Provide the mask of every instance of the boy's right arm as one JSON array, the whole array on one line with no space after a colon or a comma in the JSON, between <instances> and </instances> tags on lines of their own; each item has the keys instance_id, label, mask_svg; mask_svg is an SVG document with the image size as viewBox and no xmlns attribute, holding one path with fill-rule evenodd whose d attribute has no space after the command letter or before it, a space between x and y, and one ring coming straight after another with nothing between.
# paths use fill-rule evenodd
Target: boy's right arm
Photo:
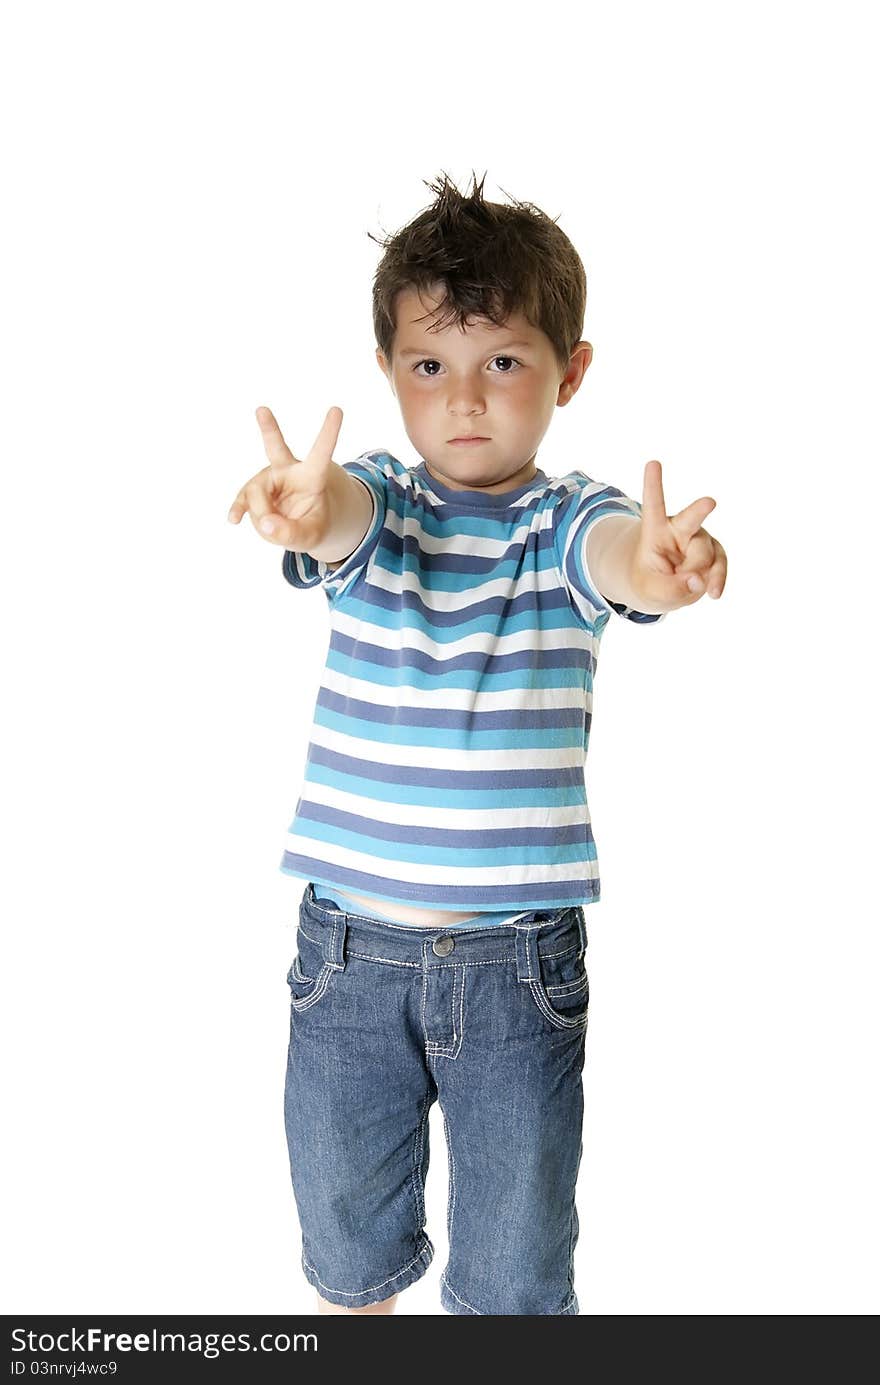
<instances>
[{"instance_id":1,"label":"boy's right arm","mask_svg":"<svg viewBox=\"0 0 880 1385\"><path fill-rule=\"evenodd\" d=\"M367 486L331 459L343 418L341 409L334 406L328 412L318 437L303 462L291 453L270 410L262 405L256 412L269 464L241 488L228 513L229 522L236 523L248 512L258 533L269 541L294 552L304 552L335 570L363 543L373 519L373 499Z\"/></svg>"},{"instance_id":2,"label":"boy's right arm","mask_svg":"<svg viewBox=\"0 0 880 1385\"><path fill-rule=\"evenodd\" d=\"M324 542L306 550L314 559L326 561L332 570L341 565L362 543L369 529L373 514L373 501L367 486L339 465L334 464L329 480L331 525Z\"/></svg>"}]
</instances>

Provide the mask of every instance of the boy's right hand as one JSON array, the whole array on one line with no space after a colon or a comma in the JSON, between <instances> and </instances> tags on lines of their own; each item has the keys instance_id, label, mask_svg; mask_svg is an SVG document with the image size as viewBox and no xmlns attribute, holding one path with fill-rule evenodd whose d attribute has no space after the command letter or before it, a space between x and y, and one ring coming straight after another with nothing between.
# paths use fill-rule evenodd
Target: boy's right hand
<instances>
[{"instance_id":1,"label":"boy's right hand","mask_svg":"<svg viewBox=\"0 0 880 1385\"><path fill-rule=\"evenodd\" d=\"M249 513L257 532L269 541L291 550L308 551L320 547L331 528L333 479L337 466L332 457L343 419L342 410L335 405L329 409L322 427L311 449L301 462L291 452L270 409L260 405L255 412L269 464L249 480L238 493L228 513L228 521L237 524L245 513ZM267 520L271 529L263 528Z\"/></svg>"}]
</instances>

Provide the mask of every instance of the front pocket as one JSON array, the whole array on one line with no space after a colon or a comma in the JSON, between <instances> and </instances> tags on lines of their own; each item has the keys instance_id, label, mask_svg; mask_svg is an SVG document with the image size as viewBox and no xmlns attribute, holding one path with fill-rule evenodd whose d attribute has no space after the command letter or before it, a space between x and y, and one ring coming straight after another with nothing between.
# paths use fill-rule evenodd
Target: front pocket
<instances>
[{"instance_id":1,"label":"front pocket","mask_svg":"<svg viewBox=\"0 0 880 1385\"><path fill-rule=\"evenodd\" d=\"M288 970L287 981L290 991L291 1005L294 1010L301 1011L313 1005L324 996L329 986L334 969L324 958L323 948L299 928L297 934L297 952Z\"/></svg>"},{"instance_id":2,"label":"front pocket","mask_svg":"<svg viewBox=\"0 0 880 1385\"><path fill-rule=\"evenodd\" d=\"M305 985L314 984L317 978L303 975L300 968L300 958L298 953L292 964L290 978L294 981Z\"/></svg>"},{"instance_id":3,"label":"front pocket","mask_svg":"<svg viewBox=\"0 0 880 1385\"><path fill-rule=\"evenodd\" d=\"M539 955L540 978L529 982L530 990L538 1008L551 1025L560 1029L581 1029L587 1026L589 1002L589 981L585 963L585 950L578 946L553 955Z\"/></svg>"}]
</instances>

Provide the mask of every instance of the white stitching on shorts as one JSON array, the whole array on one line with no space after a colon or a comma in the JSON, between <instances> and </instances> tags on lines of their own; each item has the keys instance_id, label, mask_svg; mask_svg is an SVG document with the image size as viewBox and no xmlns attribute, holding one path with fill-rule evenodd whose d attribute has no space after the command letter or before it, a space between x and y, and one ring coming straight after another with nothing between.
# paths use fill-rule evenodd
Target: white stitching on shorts
<instances>
[{"instance_id":1,"label":"white stitching on shorts","mask_svg":"<svg viewBox=\"0 0 880 1385\"><path fill-rule=\"evenodd\" d=\"M542 993L540 983L533 981L529 981L530 988L540 1011L555 1027L566 1030L582 1028L586 1029L587 1013L579 1019L573 1019L562 1016L553 1011Z\"/></svg>"},{"instance_id":2,"label":"white stitching on shorts","mask_svg":"<svg viewBox=\"0 0 880 1385\"><path fill-rule=\"evenodd\" d=\"M444 1271L441 1275L441 1284L445 1286L450 1295L460 1304L476 1315L483 1315L470 1304L459 1296L452 1288ZM558 1312L562 1315L567 1314L569 1309L572 1307L575 1301L575 1295L572 1289L568 1298L563 1306Z\"/></svg>"},{"instance_id":3,"label":"white stitching on shorts","mask_svg":"<svg viewBox=\"0 0 880 1385\"><path fill-rule=\"evenodd\" d=\"M422 1169L424 1142L424 1137L429 1115L431 1096L430 1089L425 1094L422 1113L416 1131L413 1147L412 1170L412 1185L416 1208L417 1233L422 1234L425 1217L424 1192L424 1180L422 1174Z\"/></svg>"},{"instance_id":4,"label":"white stitching on shorts","mask_svg":"<svg viewBox=\"0 0 880 1385\"><path fill-rule=\"evenodd\" d=\"M416 969L420 969L420 964L412 962L366 954L352 949L347 949L346 954L347 958L354 958L406 968Z\"/></svg>"},{"instance_id":5,"label":"white stitching on shorts","mask_svg":"<svg viewBox=\"0 0 880 1385\"><path fill-rule=\"evenodd\" d=\"M372 1293L397 1279L407 1271L418 1261L424 1257L429 1248L426 1244L411 1261L395 1274L375 1285L360 1291L352 1292L344 1291L327 1286L320 1279L315 1268L307 1259L303 1252L303 1263L311 1270L321 1287L345 1297L359 1297L367 1293Z\"/></svg>"},{"instance_id":6,"label":"white stitching on shorts","mask_svg":"<svg viewBox=\"0 0 880 1385\"><path fill-rule=\"evenodd\" d=\"M466 973L462 967L460 974L460 996L459 1019L459 1028L460 1038L458 1048L458 1052L460 1052L464 1037L464 1006L466 986Z\"/></svg>"},{"instance_id":7,"label":"white stitching on shorts","mask_svg":"<svg viewBox=\"0 0 880 1385\"><path fill-rule=\"evenodd\" d=\"M570 1290L570 1294L574 1295L574 1283L573 1279L574 1267L573 1265L574 1235L575 1203L573 1199L570 1223L569 1250L568 1259L568 1278Z\"/></svg>"},{"instance_id":8,"label":"white stitching on shorts","mask_svg":"<svg viewBox=\"0 0 880 1385\"><path fill-rule=\"evenodd\" d=\"M426 1022L426 1013L427 969L424 965L422 968L422 989L421 1020L422 1028L427 1054L430 1049L430 1043L428 1036Z\"/></svg>"},{"instance_id":9,"label":"white stitching on shorts","mask_svg":"<svg viewBox=\"0 0 880 1385\"><path fill-rule=\"evenodd\" d=\"M450 1284L444 1273L442 1277L442 1281L449 1292L455 1300L472 1313L476 1315L483 1315L470 1304L464 1300L452 1289Z\"/></svg>"},{"instance_id":10,"label":"white stitching on shorts","mask_svg":"<svg viewBox=\"0 0 880 1385\"><path fill-rule=\"evenodd\" d=\"M577 942L575 945L566 949L556 952L548 952L539 950L539 955L545 958L560 957L564 957L569 955L573 952L579 951L580 946Z\"/></svg>"},{"instance_id":11,"label":"white stitching on shorts","mask_svg":"<svg viewBox=\"0 0 880 1385\"><path fill-rule=\"evenodd\" d=\"M501 958L478 961L462 961L439 963L432 963L428 962L424 965L427 970L439 970L449 966L464 968L480 967L492 965L515 965L515 958L510 956ZM346 956L398 966L418 969L422 969L422 964L404 961L362 953L352 949L347 949ZM565 953L540 953L541 957L569 955Z\"/></svg>"},{"instance_id":12,"label":"white stitching on shorts","mask_svg":"<svg viewBox=\"0 0 880 1385\"><path fill-rule=\"evenodd\" d=\"M446 1114L441 1105L441 1110L446 1138L449 1163L450 1193L448 1216L448 1237L451 1248L452 1242L452 1231L454 1216L456 1194L454 1158L451 1139Z\"/></svg>"},{"instance_id":13,"label":"white stitching on shorts","mask_svg":"<svg viewBox=\"0 0 880 1385\"><path fill-rule=\"evenodd\" d=\"M418 967L422 964L365 954L351 948L346 948L346 955L406 967ZM495 959L488 959L480 961L471 961L457 962L452 965L465 966L480 966L502 964L508 964L516 959L512 957L502 957ZM575 946L558 952L550 952L540 951L540 956L549 958L566 956L579 949L579 944ZM312 937L300 923L298 926L306 938L317 946L323 946L320 939ZM430 967L437 967L444 964L439 963L433 964L426 960L426 965ZM403 931L413 931L410 927Z\"/></svg>"},{"instance_id":14,"label":"white stitching on shorts","mask_svg":"<svg viewBox=\"0 0 880 1385\"><path fill-rule=\"evenodd\" d=\"M585 976L573 982L544 986L548 996L569 996L575 994L579 990L586 989L589 977Z\"/></svg>"},{"instance_id":15,"label":"white stitching on shorts","mask_svg":"<svg viewBox=\"0 0 880 1385\"><path fill-rule=\"evenodd\" d=\"M451 1040L443 1041L426 1041L426 1053L447 1057L453 1059L457 1057L463 1040L465 977L463 966L457 964L454 968L456 974L453 979L453 1006L456 988L458 992L458 1029L456 1029L455 1012L453 1008L453 1035Z\"/></svg>"},{"instance_id":16,"label":"white stitching on shorts","mask_svg":"<svg viewBox=\"0 0 880 1385\"><path fill-rule=\"evenodd\" d=\"M291 994L291 1006L296 1012L301 1012L308 1008L324 995L327 989L333 969L328 963L324 963L314 989L304 998L298 999Z\"/></svg>"}]
</instances>

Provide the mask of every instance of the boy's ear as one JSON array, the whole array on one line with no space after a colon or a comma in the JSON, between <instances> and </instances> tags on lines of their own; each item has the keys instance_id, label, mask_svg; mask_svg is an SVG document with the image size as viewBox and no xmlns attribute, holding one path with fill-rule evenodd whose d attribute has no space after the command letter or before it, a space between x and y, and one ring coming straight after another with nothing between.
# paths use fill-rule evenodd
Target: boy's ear
<instances>
[{"instance_id":1,"label":"boy's ear","mask_svg":"<svg viewBox=\"0 0 880 1385\"><path fill-rule=\"evenodd\" d=\"M586 341L579 341L572 352L567 369L561 379L557 401L558 405L566 405L577 391L590 364L592 357L592 345Z\"/></svg>"},{"instance_id":2,"label":"boy's ear","mask_svg":"<svg viewBox=\"0 0 880 1385\"><path fill-rule=\"evenodd\" d=\"M378 364L388 380L388 381L394 394L394 388L389 365L381 349L377 347L375 352Z\"/></svg>"},{"instance_id":3,"label":"boy's ear","mask_svg":"<svg viewBox=\"0 0 880 1385\"><path fill-rule=\"evenodd\" d=\"M578 354L582 354L584 359L583 364L584 373L592 361L593 349L591 343L581 340L576 345L575 350Z\"/></svg>"}]
</instances>

